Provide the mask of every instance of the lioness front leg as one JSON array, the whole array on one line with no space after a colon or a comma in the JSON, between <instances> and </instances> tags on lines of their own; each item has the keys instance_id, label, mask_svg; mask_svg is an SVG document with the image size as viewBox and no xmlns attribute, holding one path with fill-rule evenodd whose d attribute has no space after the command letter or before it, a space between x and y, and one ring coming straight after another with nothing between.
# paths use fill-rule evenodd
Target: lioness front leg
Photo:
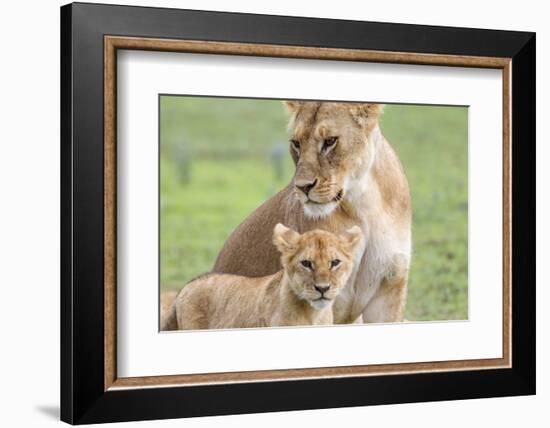
<instances>
[{"instance_id":1,"label":"lioness front leg","mask_svg":"<svg viewBox=\"0 0 550 428\"><path fill-rule=\"evenodd\" d=\"M362 312L363 322L368 323L393 322L399 322L403 321L407 295L408 271L408 259L397 255L394 259L393 265L388 274L383 280L379 288Z\"/></svg>"}]
</instances>

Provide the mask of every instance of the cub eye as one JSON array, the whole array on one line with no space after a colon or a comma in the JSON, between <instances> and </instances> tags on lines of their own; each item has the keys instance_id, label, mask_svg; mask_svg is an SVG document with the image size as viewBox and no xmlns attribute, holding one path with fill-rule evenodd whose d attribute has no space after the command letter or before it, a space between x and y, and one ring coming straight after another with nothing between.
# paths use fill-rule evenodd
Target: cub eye
<instances>
[{"instance_id":1,"label":"cub eye","mask_svg":"<svg viewBox=\"0 0 550 428\"><path fill-rule=\"evenodd\" d=\"M299 263L301 263L301 265L309 269L312 269L312 262L309 260L303 260Z\"/></svg>"},{"instance_id":2,"label":"cub eye","mask_svg":"<svg viewBox=\"0 0 550 428\"><path fill-rule=\"evenodd\" d=\"M331 261L331 268L333 268L339 265L342 262L338 259L335 259Z\"/></svg>"},{"instance_id":3,"label":"cub eye","mask_svg":"<svg viewBox=\"0 0 550 428\"><path fill-rule=\"evenodd\" d=\"M296 140L292 139L290 141L294 150L298 152L300 151L300 142Z\"/></svg>"},{"instance_id":4,"label":"cub eye","mask_svg":"<svg viewBox=\"0 0 550 428\"><path fill-rule=\"evenodd\" d=\"M337 143L338 139L338 137L331 137L326 139L325 138L323 145L322 150L325 151L332 147Z\"/></svg>"}]
</instances>

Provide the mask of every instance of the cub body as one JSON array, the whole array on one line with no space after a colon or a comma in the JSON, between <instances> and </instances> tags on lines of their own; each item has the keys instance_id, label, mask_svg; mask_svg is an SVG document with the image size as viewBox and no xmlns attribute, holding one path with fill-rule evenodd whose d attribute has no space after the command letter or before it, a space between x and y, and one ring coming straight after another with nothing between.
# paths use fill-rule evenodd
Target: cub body
<instances>
[{"instance_id":1,"label":"cub body","mask_svg":"<svg viewBox=\"0 0 550 428\"><path fill-rule=\"evenodd\" d=\"M364 237L358 227L352 228L339 236L320 230L315 230L300 234L278 223L273 232L273 242L281 254L281 262L283 269L272 275L261 277L246 277L237 275L212 273L195 279L184 287L162 321L161 330L243 328L302 325L324 325L333 323L332 304L348 280L354 266L355 251Z\"/></svg>"}]
</instances>

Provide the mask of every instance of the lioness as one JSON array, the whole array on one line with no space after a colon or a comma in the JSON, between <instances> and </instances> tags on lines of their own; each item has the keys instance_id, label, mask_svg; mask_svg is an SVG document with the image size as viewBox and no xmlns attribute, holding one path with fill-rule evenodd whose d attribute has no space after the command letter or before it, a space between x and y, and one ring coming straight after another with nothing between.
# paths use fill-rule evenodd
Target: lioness
<instances>
[{"instance_id":1,"label":"lioness","mask_svg":"<svg viewBox=\"0 0 550 428\"><path fill-rule=\"evenodd\" d=\"M185 286L180 293L161 324L161 330L240 328L303 325L324 325L333 323L332 304L335 298L346 283L353 269L354 261L354 251L362 239L362 233L359 227L354 227L339 236L324 231L316 230L307 232L302 235L278 223L273 230L273 242L281 254L280 258L283 269L275 274L265 277L255 278L223 274L210 274L196 279Z\"/></svg>"},{"instance_id":2,"label":"lioness","mask_svg":"<svg viewBox=\"0 0 550 428\"><path fill-rule=\"evenodd\" d=\"M216 261L213 272L252 276L271 275L281 267L271 240L271 230L279 221L300 232L317 229L339 233L355 225L359 226L368 237L366 246L358 251L358 259L347 285L337 298L333 307L335 323L349 323L361 319L365 322L402 321L406 298L407 284L411 247L411 204L408 183L397 155L382 134L378 122L383 107L378 104L286 101L291 116L290 125L291 132L290 151L297 168L292 183L262 205L238 226L227 240Z\"/></svg>"}]
</instances>

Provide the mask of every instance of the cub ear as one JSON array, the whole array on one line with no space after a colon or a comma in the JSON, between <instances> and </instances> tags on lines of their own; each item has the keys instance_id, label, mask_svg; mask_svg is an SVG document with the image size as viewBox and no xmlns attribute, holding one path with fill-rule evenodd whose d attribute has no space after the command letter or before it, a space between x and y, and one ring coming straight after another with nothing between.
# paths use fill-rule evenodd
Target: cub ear
<instances>
[{"instance_id":1,"label":"cub ear","mask_svg":"<svg viewBox=\"0 0 550 428\"><path fill-rule=\"evenodd\" d=\"M384 108L383 104L359 103L355 104L351 104L350 111L354 119L361 125L369 127L375 124L378 120L382 113Z\"/></svg>"},{"instance_id":2,"label":"cub ear","mask_svg":"<svg viewBox=\"0 0 550 428\"><path fill-rule=\"evenodd\" d=\"M346 230L340 237L344 244L350 252L354 252L358 246L364 239L364 235L360 227L356 225Z\"/></svg>"},{"instance_id":3,"label":"cub ear","mask_svg":"<svg viewBox=\"0 0 550 428\"><path fill-rule=\"evenodd\" d=\"M300 234L289 228L280 223L275 226L273 233L273 243L282 254L287 253L296 249Z\"/></svg>"},{"instance_id":4,"label":"cub ear","mask_svg":"<svg viewBox=\"0 0 550 428\"><path fill-rule=\"evenodd\" d=\"M301 107L302 103L301 101L289 100L285 100L287 101L283 101L283 103L287 110L290 114L295 114L298 110Z\"/></svg>"}]
</instances>

